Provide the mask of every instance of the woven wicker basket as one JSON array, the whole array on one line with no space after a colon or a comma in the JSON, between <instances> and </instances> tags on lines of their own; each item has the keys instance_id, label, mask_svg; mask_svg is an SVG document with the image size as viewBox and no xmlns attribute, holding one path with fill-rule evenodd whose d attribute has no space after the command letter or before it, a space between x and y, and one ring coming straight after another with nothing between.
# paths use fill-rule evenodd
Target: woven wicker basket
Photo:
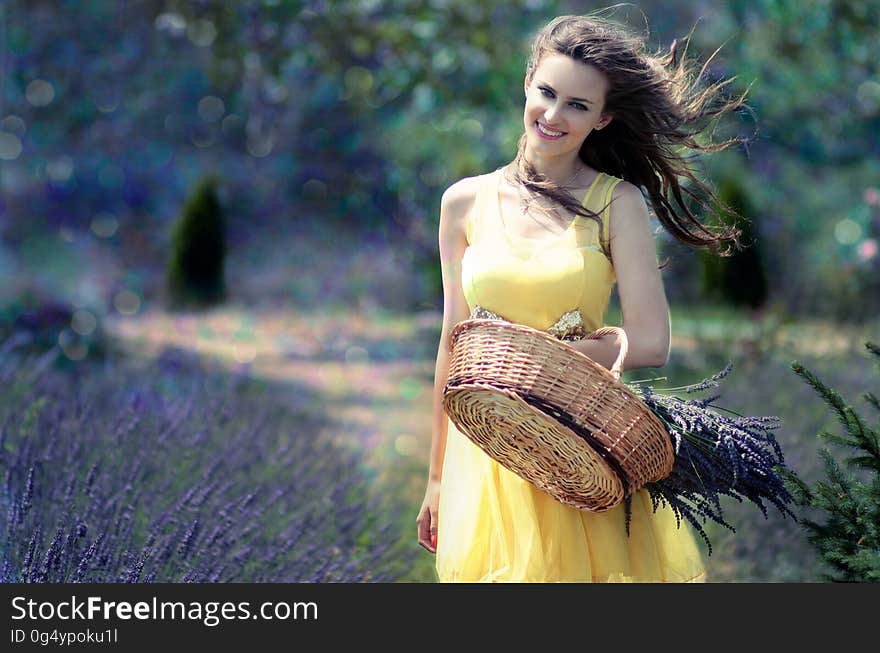
<instances>
[{"instance_id":1,"label":"woven wicker basket","mask_svg":"<svg viewBox=\"0 0 880 653\"><path fill-rule=\"evenodd\" d=\"M460 322L451 332L452 348L449 373L443 396L444 409L457 428L495 460L563 503L594 512L609 510L646 483L661 480L671 472L674 456L671 439L661 422L630 389L618 380L627 351L626 333L617 327L604 327L587 336L594 338L609 333L617 333L622 347L611 371L548 333L522 325L494 319L471 319Z\"/></svg>"}]
</instances>

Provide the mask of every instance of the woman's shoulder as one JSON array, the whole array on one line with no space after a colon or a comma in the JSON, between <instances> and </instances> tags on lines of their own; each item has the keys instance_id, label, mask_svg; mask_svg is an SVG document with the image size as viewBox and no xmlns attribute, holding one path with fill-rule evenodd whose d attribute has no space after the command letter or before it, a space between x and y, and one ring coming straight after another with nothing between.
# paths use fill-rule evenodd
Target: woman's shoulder
<instances>
[{"instance_id":1,"label":"woman's shoulder","mask_svg":"<svg viewBox=\"0 0 880 653\"><path fill-rule=\"evenodd\" d=\"M612 205L620 199L625 203L644 203L644 196L641 189L632 183L608 173L603 173L609 178L608 182L611 187L611 197Z\"/></svg>"},{"instance_id":2,"label":"woman's shoulder","mask_svg":"<svg viewBox=\"0 0 880 653\"><path fill-rule=\"evenodd\" d=\"M454 205L465 206L465 208L473 204L481 186L485 183L489 175L494 174L494 172L465 177L458 180L451 184L444 192L440 201L450 207Z\"/></svg>"},{"instance_id":3,"label":"woman's shoulder","mask_svg":"<svg viewBox=\"0 0 880 653\"><path fill-rule=\"evenodd\" d=\"M612 194L613 199L624 198L633 201L644 199L644 195L641 189L632 183L621 178L610 175L613 185L614 183Z\"/></svg>"},{"instance_id":4,"label":"woman's shoulder","mask_svg":"<svg viewBox=\"0 0 880 653\"><path fill-rule=\"evenodd\" d=\"M648 225L650 218L648 205L641 189L632 183L621 179L614 187L612 191L609 222L612 237L633 228L647 228L641 225Z\"/></svg>"},{"instance_id":5,"label":"woman's shoulder","mask_svg":"<svg viewBox=\"0 0 880 653\"><path fill-rule=\"evenodd\" d=\"M450 220L454 222L464 230L466 225L467 219L476 203L480 190L493 172L461 178L454 182L443 192L441 200L441 220Z\"/></svg>"}]
</instances>

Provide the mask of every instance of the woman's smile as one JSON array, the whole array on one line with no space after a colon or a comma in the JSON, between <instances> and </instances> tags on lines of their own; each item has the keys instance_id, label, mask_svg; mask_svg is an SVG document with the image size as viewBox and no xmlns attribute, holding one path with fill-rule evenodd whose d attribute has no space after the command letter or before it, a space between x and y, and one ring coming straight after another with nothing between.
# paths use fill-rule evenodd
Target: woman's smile
<instances>
[{"instance_id":1,"label":"woman's smile","mask_svg":"<svg viewBox=\"0 0 880 653\"><path fill-rule=\"evenodd\" d=\"M535 122L537 133L543 138L549 140L557 140L562 137L567 133L557 130L551 129L537 120Z\"/></svg>"}]
</instances>

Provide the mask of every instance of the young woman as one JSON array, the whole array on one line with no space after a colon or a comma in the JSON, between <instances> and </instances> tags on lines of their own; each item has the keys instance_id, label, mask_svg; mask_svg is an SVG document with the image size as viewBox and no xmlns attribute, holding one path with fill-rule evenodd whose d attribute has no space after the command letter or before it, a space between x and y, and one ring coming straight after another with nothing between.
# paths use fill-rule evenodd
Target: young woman
<instances>
[{"instance_id":1,"label":"young woman","mask_svg":"<svg viewBox=\"0 0 880 653\"><path fill-rule=\"evenodd\" d=\"M697 140L703 120L745 106L742 99L712 104L724 82L697 93L697 82L674 41L666 56L647 54L642 40L597 16L560 16L541 30L534 41L524 81L524 131L515 160L493 172L460 180L445 191L441 201L439 236L445 313L435 372L433 432L427 489L417 520L419 544L434 554L440 581L589 582L704 582L706 569L692 531L665 505L654 511L646 489L633 494L630 533L626 534L623 504L602 514L583 511L560 503L496 462L456 429L442 408L442 392L448 375L451 329L463 319L493 315L542 330L554 328L561 316L575 309L587 333L601 327L612 287L616 282L629 348L624 369L660 367L668 360L671 321L650 227L647 199L661 224L679 241L724 255L720 245L739 246L736 229L710 229L697 220L683 194L702 205L728 211L687 166L687 150L717 151L741 140L706 145ZM619 351L616 335L569 342L578 350L610 369ZM688 178L690 186L679 185L680 177Z\"/></svg>"}]
</instances>

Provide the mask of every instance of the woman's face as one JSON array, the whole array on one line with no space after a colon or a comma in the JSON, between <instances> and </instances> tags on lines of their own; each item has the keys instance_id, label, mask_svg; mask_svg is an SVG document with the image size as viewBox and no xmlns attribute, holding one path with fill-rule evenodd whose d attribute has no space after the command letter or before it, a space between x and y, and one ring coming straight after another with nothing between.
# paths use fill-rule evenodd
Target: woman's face
<instances>
[{"instance_id":1,"label":"woman's face","mask_svg":"<svg viewBox=\"0 0 880 653\"><path fill-rule=\"evenodd\" d=\"M604 75L595 67L559 53L547 53L542 57L531 79L525 81L526 102L524 112L524 122L529 148L543 153L556 155L579 150L583 142L592 130L604 128L611 120L611 116L602 115L608 83Z\"/></svg>"}]
</instances>

